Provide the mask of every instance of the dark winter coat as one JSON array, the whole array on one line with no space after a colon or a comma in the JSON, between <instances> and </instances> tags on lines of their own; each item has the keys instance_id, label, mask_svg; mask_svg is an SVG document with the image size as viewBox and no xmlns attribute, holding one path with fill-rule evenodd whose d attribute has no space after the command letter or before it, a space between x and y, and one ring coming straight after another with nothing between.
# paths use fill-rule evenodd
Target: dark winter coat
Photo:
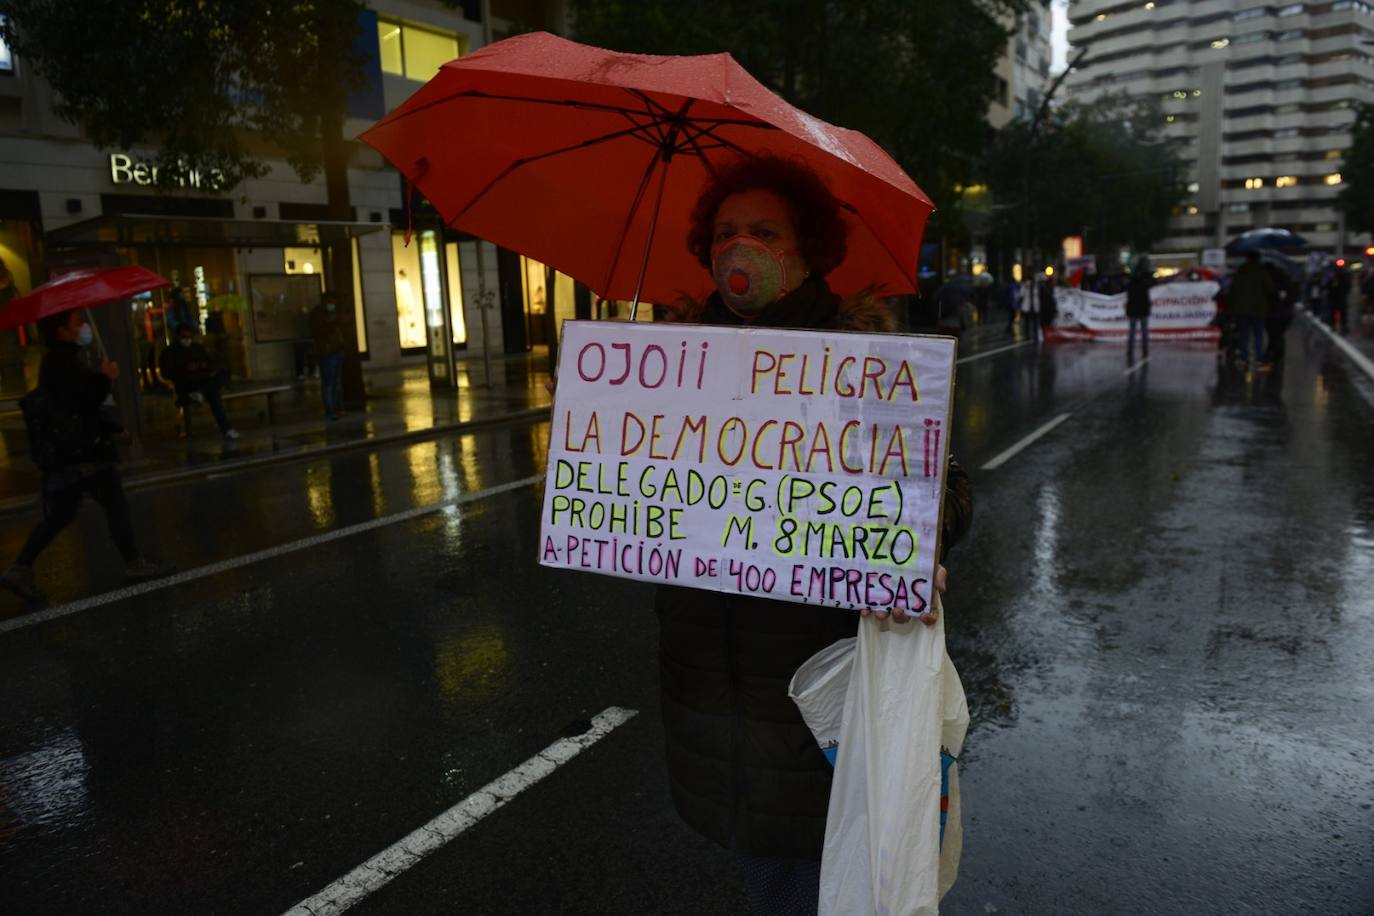
<instances>
[{"instance_id":1,"label":"dark winter coat","mask_svg":"<svg viewBox=\"0 0 1374 916\"><path fill-rule=\"evenodd\" d=\"M1233 278L1228 295L1229 313L1237 318L1246 318L1265 319L1276 293L1274 282L1262 264L1258 261L1252 262L1247 261L1239 267Z\"/></svg>"},{"instance_id":2,"label":"dark winter coat","mask_svg":"<svg viewBox=\"0 0 1374 916\"><path fill-rule=\"evenodd\" d=\"M33 457L45 471L54 471L71 465L112 463L118 460L118 452L112 437L121 427L103 414L102 408L113 387L107 376L86 366L80 359L81 349L76 343L57 342L50 345L40 364L38 389L47 397L40 402L38 423L49 431L39 438L47 444L46 455Z\"/></svg>"},{"instance_id":3,"label":"dark winter coat","mask_svg":"<svg viewBox=\"0 0 1374 916\"><path fill-rule=\"evenodd\" d=\"M1147 271L1138 269L1131 276L1127 289L1126 315L1131 318L1146 318L1150 315L1151 307L1151 300L1150 291L1152 284L1152 275Z\"/></svg>"},{"instance_id":4,"label":"dark winter coat","mask_svg":"<svg viewBox=\"0 0 1374 916\"><path fill-rule=\"evenodd\" d=\"M762 855L818 860L823 842L832 770L787 692L795 669L820 649L857 632L859 616L854 612L663 585L657 589L656 608L660 624L661 696L671 794L678 812L689 825L716 843ZM763 311L750 326L876 331L893 331L895 323L886 307L868 295L842 302L822 281L812 280ZM951 459L941 543L946 551L966 532L972 513L971 487L965 472ZM670 310L670 319L719 324L744 323L716 298Z\"/></svg>"}]
</instances>

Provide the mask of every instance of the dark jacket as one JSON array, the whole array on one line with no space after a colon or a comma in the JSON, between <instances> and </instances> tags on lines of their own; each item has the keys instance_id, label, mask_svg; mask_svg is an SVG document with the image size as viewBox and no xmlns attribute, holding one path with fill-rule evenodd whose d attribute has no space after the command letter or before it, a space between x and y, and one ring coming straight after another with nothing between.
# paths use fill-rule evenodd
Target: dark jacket
<instances>
[{"instance_id":1,"label":"dark jacket","mask_svg":"<svg viewBox=\"0 0 1374 916\"><path fill-rule=\"evenodd\" d=\"M820 857L833 772L787 691L797 667L819 650L858 631L857 612L668 586L657 589L656 608L660 624L661 696L671 794L682 818L701 834L722 845L764 855L816 859ZM813 280L763 311L750 326L885 331L894 329L893 317L882 304L865 295L842 303L821 281ZM941 541L946 552L966 532L973 510L968 476L951 460ZM671 310L675 319L720 324L742 323L714 297L701 305L688 303Z\"/></svg>"},{"instance_id":2,"label":"dark jacket","mask_svg":"<svg viewBox=\"0 0 1374 916\"><path fill-rule=\"evenodd\" d=\"M31 444L35 450L34 459L44 471L53 471L74 465L110 463L118 461L118 452L112 437L121 427L104 416L102 406L112 391L112 383L107 376L84 365L80 359L81 347L73 343L58 342L50 346L40 364L38 388L25 398L25 418L30 427Z\"/></svg>"},{"instance_id":3,"label":"dark jacket","mask_svg":"<svg viewBox=\"0 0 1374 916\"><path fill-rule=\"evenodd\" d=\"M309 314L312 335L316 354L332 354L344 352L345 346L342 326L338 310L330 311L321 304L314 307Z\"/></svg>"},{"instance_id":4,"label":"dark jacket","mask_svg":"<svg viewBox=\"0 0 1374 916\"><path fill-rule=\"evenodd\" d=\"M1151 307L1150 291L1152 284L1152 276L1147 270L1137 269L1131 276L1127 289L1126 315L1130 318L1145 318L1150 315Z\"/></svg>"},{"instance_id":5,"label":"dark jacket","mask_svg":"<svg viewBox=\"0 0 1374 916\"><path fill-rule=\"evenodd\" d=\"M194 342L189 346L184 346L177 342L163 349L160 359L159 367L163 376L174 384L179 391L192 387L213 377L214 371L213 362L206 348L198 342Z\"/></svg>"},{"instance_id":6,"label":"dark jacket","mask_svg":"<svg viewBox=\"0 0 1374 916\"><path fill-rule=\"evenodd\" d=\"M1228 294L1228 310L1235 318L1250 318L1265 319L1276 293L1274 282L1265 268L1260 262L1247 262L1239 267L1234 276Z\"/></svg>"}]
</instances>

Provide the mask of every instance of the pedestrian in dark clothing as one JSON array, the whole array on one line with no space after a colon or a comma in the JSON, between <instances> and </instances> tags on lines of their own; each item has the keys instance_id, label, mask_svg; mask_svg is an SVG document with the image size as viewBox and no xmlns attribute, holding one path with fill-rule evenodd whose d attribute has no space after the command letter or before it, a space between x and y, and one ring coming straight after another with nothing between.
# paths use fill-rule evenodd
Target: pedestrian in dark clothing
<instances>
[{"instance_id":1,"label":"pedestrian in dark clothing","mask_svg":"<svg viewBox=\"0 0 1374 916\"><path fill-rule=\"evenodd\" d=\"M1047 276L1041 283L1041 293L1039 305L1039 319L1042 336L1047 328L1052 327L1057 317L1057 305L1055 295L1055 281Z\"/></svg>"},{"instance_id":2,"label":"pedestrian in dark clothing","mask_svg":"<svg viewBox=\"0 0 1374 916\"><path fill-rule=\"evenodd\" d=\"M1228 296L1228 306L1237 328L1241 360L1255 369L1264 351L1265 322L1276 291L1272 278L1261 263L1258 252L1252 250L1246 254L1246 260L1237 271L1232 281Z\"/></svg>"},{"instance_id":3,"label":"pedestrian in dark clothing","mask_svg":"<svg viewBox=\"0 0 1374 916\"><path fill-rule=\"evenodd\" d=\"M660 677L670 788L677 811L694 830L736 852L755 913L816 913L819 889L820 859L833 771L787 692L794 671L815 652L857 632L859 617L855 612L662 585L655 600L660 626ZM740 297L719 277L718 290L703 302L680 302L667 312L670 320L736 326L880 332L894 330L893 316L881 302L866 294L844 301L829 289L824 276L844 258L846 228L837 203L821 179L797 162L767 157L746 160L717 174L697 203L689 236L690 249L708 269L730 257L735 246L751 249L749 290L768 290L766 301ZM968 476L951 460L944 506L943 548L947 550L965 534L973 511ZM943 589L943 566L936 587Z\"/></svg>"},{"instance_id":4,"label":"pedestrian in dark clothing","mask_svg":"<svg viewBox=\"0 0 1374 916\"><path fill-rule=\"evenodd\" d=\"M1007 317L1006 332L1008 336L1012 335L1016 319L1021 307L1021 290L1020 285L1014 282L1007 283L1003 292L1003 303L1007 311Z\"/></svg>"},{"instance_id":5,"label":"pedestrian in dark clothing","mask_svg":"<svg viewBox=\"0 0 1374 916\"><path fill-rule=\"evenodd\" d=\"M1039 317L1041 294L1038 279L1039 275L1038 271L1032 271L1024 282L1021 306L1021 314L1024 335L1030 340L1039 341Z\"/></svg>"},{"instance_id":6,"label":"pedestrian in dark clothing","mask_svg":"<svg viewBox=\"0 0 1374 916\"><path fill-rule=\"evenodd\" d=\"M168 328L174 335L182 327L190 327L194 330L199 328L199 319L196 311L191 304L180 287L173 287L170 291L168 304L166 308L165 320Z\"/></svg>"},{"instance_id":7,"label":"pedestrian in dark clothing","mask_svg":"<svg viewBox=\"0 0 1374 916\"><path fill-rule=\"evenodd\" d=\"M1298 293L1297 286L1281 268L1274 264L1265 262L1264 266L1274 286L1275 293L1265 320L1265 328L1267 343L1263 362L1273 367L1283 364L1285 353L1285 335L1293 320L1295 304Z\"/></svg>"},{"instance_id":8,"label":"pedestrian in dark clothing","mask_svg":"<svg viewBox=\"0 0 1374 916\"><path fill-rule=\"evenodd\" d=\"M1349 333L1348 313L1351 284L1351 276L1345 265L1338 262L1333 264L1327 293L1328 299L1326 310L1329 326L1343 333Z\"/></svg>"},{"instance_id":9,"label":"pedestrian in dark clothing","mask_svg":"<svg viewBox=\"0 0 1374 916\"><path fill-rule=\"evenodd\" d=\"M343 328L337 308L337 299L335 295L327 292L322 296L320 304L313 309L310 315L311 330L320 374L322 399L326 415L329 420L336 420L342 408L342 377L345 346Z\"/></svg>"},{"instance_id":10,"label":"pedestrian in dark clothing","mask_svg":"<svg viewBox=\"0 0 1374 916\"><path fill-rule=\"evenodd\" d=\"M208 404L220 430L226 438L236 439L240 436L229 420L222 401L222 389L226 374L215 370L212 359L204 346L195 339L194 328L182 325L178 330L177 343L163 351L160 367L163 377L172 382L176 393L176 404L185 411L190 411L192 402L203 402Z\"/></svg>"},{"instance_id":11,"label":"pedestrian in dark clothing","mask_svg":"<svg viewBox=\"0 0 1374 916\"><path fill-rule=\"evenodd\" d=\"M1153 284L1153 271L1149 258L1143 256L1138 259L1127 286L1126 313L1129 325L1127 359L1133 362L1136 333L1139 327L1142 343L1142 357L1149 357L1149 319L1152 302L1150 291Z\"/></svg>"},{"instance_id":12,"label":"pedestrian in dark clothing","mask_svg":"<svg viewBox=\"0 0 1374 916\"><path fill-rule=\"evenodd\" d=\"M80 352L93 341L93 331L82 311L72 311L40 319L39 328L48 349L40 365L38 387L24 399L23 406L35 462L42 472L41 499L43 518L31 532L14 563L0 577L0 584L30 605L43 603L47 598L34 584L33 565L44 548L75 518L84 496L90 495L104 510L110 533L124 560L126 578L134 582L170 574L171 567L142 556L137 547L125 496L117 468L118 452L113 437L122 430L101 412L119 372L118 365L104 358L98 371L83 365Z\"/></svg>"}]
</instances>

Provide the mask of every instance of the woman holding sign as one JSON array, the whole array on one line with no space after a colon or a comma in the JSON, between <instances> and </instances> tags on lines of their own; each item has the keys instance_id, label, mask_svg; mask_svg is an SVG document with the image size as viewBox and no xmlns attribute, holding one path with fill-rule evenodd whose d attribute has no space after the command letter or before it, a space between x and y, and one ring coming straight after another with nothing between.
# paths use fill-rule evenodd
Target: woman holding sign
<instances>
[{"instance_id":1,"label":"woman holding sign","mask_svg":"<svg viewBox=\"0 0 1374 916\"><path fill-rule=\"evenodd\" d=\"M661 687L670 783L676 808L687 823L706 837L738 851L753 910L759 913L815 913L832 770L789 696L787 686L797 668L817 651L857 632L858 616L854 612L666 585L657 591L656 608L660 621ZM824 277L845 258L847 230L837 201L820 178L799 162L766 156L744 160L714 176L696 203L688 245L714 278L718 289L705 302L683 302L668 310L668 320L753 327L880 332L896 330L889 309L869 292L843 301L829 289ZM947 550L965 534L973 511L968 478L951 459L944 508L943 550ZM941 565L934 586L943 592L945 573ZM919 619L934 624L934 609Z\"/></svg>"}]
</instances>

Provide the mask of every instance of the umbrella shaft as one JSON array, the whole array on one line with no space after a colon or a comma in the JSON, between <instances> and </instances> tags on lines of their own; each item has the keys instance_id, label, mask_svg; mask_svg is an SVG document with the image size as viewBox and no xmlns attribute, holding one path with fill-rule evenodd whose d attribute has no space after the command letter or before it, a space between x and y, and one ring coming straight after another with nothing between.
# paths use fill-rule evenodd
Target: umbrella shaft
<instances>
[{"instance_id":1,"label":"umbrella shaft","mask_svg":"<svg viewBox=\"0 0 1374 916\"><path fill-rule=\"evenodd\" d=\"M655 204L649 227L649 231L633 299L631 304L630 317L631 322L637 320L637 312L650 258L655 235L657 222L661 208L666 182L667 172L672 159L665 157L656 196Z\"/></svg>"}]
</instances>

